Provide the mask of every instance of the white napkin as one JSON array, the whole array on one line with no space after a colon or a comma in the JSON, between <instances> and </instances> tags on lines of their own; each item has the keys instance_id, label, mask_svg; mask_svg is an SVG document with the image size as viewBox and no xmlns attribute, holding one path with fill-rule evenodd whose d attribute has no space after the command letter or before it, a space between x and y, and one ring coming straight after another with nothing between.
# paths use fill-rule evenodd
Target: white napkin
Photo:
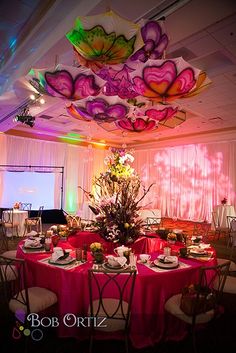
<instances>
[{"instance_id":1,"label":"white napkin","mask_svg":"<svg viewBox=\"0 0 236 353\"><path fill-rule=\"evenodd\" d=\"M34 236L38 234L36 231L32 231L28 233L27 232L27 236Z\"/></svg>"},{"instance_id":2,"label":"white napkin","mask_svg":"<svg viewBox=\"0 0 236 353\"><path fill-rule=\"evenodd\" d=\"M162 260L165 264L167 262L171 262L173 263L178 262L178 257L176 256L166 256L162 254L158 256L158 259Z\"/></svg>"},{"instance_id":3,"label":"white napkin","mask_svg":"<svg viewBox=\"0 0 236 353\"><path fill-rule=\"evenodd\" d=\"M212 245L210 244L200 243L199 246L200 249L206 249L210 247Z\"/></svg>"},{"instance_id":4,"label":"white napkin","mask_svg":"<svg viewBox=\"0 0 236 353\"><path fill-rule=\"evenodd\" d=\"M55 261L54 262L58 260L61 256L65 255L64 254L63 250L59 248L57 248L56 251L53 252L51 256L51 260Z\"/></svg>"},{"instance_id":5,"label":"white napkin","mask_svg":"<svg viewBox=\"0 0 236 353\"><path fill-rule=\"evenodd\" d=\"M40 241L37 239L26 239L25 242L25 247L33 247L31 248L35 247L38 247L40 245Z\"/></svg>"},{"instance_id":6,"label":"white napkin","mask_svg":"<svg viewBox=\"0 0 236 353\"><path fill-rule=\"evenodd\" d=\"M114 261L114 262L119 264L119 265L123 267L127 261L127 258L125 257L120 257L122 256L116 257L112 255L108 255L107 258L109 260Z\"/></svg>"}]
</instances>

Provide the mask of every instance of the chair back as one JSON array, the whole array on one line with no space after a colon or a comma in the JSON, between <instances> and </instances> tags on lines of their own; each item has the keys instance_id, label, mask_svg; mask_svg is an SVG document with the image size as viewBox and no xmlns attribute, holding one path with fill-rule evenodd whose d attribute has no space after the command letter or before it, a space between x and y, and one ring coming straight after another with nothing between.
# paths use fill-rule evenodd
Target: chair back
<instances>
[{"instance_id":1,"label":"chair back","mask_svg":"<svg viewBox=\"0 0 236 353\"><path fill-rule=\"evenodd\" d=\"M163 227L163 222L162 218L154 217L147 217L146 220L146 225L148 228L152 228L152 226L156 226L154 227L153 228L160 230L159 229Z\"/></svg>"},{"instance_id":2,"label":"chair back","mask_svg":"<svg viewBox=\"0 0 236 353\"><path fill-rule=\"evenodd\" d=\"M20 210L26 210L30 211L32 207L32 203L22 203L21 201L20 206Z\"/></svg>"},{"instance_id":3,"label":"chair back","mask_svg":"<svg viewBox=\"0 0 236 353\"><path fill-rule=\"evenodd\" d=\"M0 269L1 267L0 275L0 279L3 289L3 296L5 301L8 306L10 300L18 302L26 308L27 315L30 311L28 291L27 285L26 274L25 263L23 259L9 258L2 256L0 256ZM13 280L9 281L9 279L10 278Z\"/></svg>"},{"instance_id":4,"label":"chair back","mask_svg":"<svg viewBox=\"0 0 236 353\"><path fill-rule=\"evenodd\" d=\"M201 300L202 288L208 288L212 290L212 294L214 295L214 302L215 308L218 306L221 299L226 279L227 276L229 272L230 261L226 261L223 263L215 266L207 267L202 267L200 270L200 277L197 295L196 302L198 301L198 303L196 303L196 307L199 306L200 300Z\"/></svg>"},{"instance_id":5,"label":"chair back","mask_svg":"<svg viewBox=\"0 0 236 353\"><path fill-rule=\"evenodd\" d=\"M9 208L11 209L8 209L2 212L2 221L3 225L11 225L11 223L13 227L13 221L14 215L13 208Z\"/></svg>"},{"instance_id":6,"label":"chair back","mask_svg":"<svg viewBox=\"0 0 236 353\"><path fill-rule=\"evenodd\" d=\"M230 233L236 232L236 217L231 216L227 216L227 219L228 227L230 231Z\"/></svg>"},{"instance_id":7,"label":"chair back","mask_svg":"<svg viewBox=\"0 0 236 353\"><path fill-rule=\"evenodd\" d=\"M38 212L37 217L42 217L42 213L43 213L44 206L40 206Z\"/></svg>"},{"instance_id":8,"label":"chair back","mask_svg":"<svg viewBox=\"0 0 236 353\"><path fill-rule=\"evenodd\" d=\"M127 331L130 317L132 301L136 276L136 270L123 271L119 272L102 271L91 269L88 272L90 299L90 311L89 315L92 317L101 317L106 318L108 328L103 331L112 331L123 330Z\"/></svg>"},{"instance_id":9,"label":"chair back","mask_svg":"<svg viewBox=\"0 0 236 353\"><path fill-rule=\"evenodd\" d=\"M69 215L69 213L66 217L68 227L71 229L79 229L81 225L81 218L79 216Z\"/></svg>"}]
</instances>

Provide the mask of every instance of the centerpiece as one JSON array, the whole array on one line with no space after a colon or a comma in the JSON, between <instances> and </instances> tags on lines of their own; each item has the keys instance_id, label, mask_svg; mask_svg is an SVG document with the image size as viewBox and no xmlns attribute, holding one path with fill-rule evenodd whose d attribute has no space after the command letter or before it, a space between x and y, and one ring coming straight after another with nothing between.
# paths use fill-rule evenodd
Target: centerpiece
<instances>
[{"instance_id":1,"label":"centerpiece","mask_svg":"<svg viewBox=\"0 0 236 353\"><path fill-rule=\"evenodd\" d=\"M224 205L227 203L227 198L225 197L221 200L221 204Z\"/></svg>"},{"instance_id":2,"label":"centerpiece","mask_svg":"<svg viewBox=\"0 0 236 353\"><path fill-rule=\"evenodd\" d=\"M98 242L93 242L95 243L91 243L90 247L91 253L94 258L94 262L97 263L102 263L104 259L103 251L104 251L102 244Z\"/></svg>"},{"instance_id":3,"label":"centerpiece","mask_svg":"<svg viewBox=\"0 0 236 353\"><path fill-rule=\"evenodd\" d=\"M133 242L138 238L141 233L141 228L143 224L143 220L139 216L138 212L140 208L139 203L149 191L153 183L147 189L143 186L140 193L141 182L140 177L130 165L134 159L132 152L128 152L123 149L111 149L112 154L105 158L105 162L107 169L105 172L94 178L93 185L94 192L90 193L84 190L89 200L91 210L96 214L96 218L94 225L102 237L109 241L118 242L121 244L128 244Z\"/></svg>"}]
</instances>

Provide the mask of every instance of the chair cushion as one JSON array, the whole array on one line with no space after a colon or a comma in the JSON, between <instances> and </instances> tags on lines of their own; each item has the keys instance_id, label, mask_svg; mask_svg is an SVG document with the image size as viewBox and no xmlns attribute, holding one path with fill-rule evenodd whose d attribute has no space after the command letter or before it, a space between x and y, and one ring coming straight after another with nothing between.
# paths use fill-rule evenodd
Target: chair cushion
<instances>
[{"instance_id":1,"label":"chair cushion","mask_svg":"<svg viewBox=\"0 0 236 353\"><path fill-rule=\"evenodd\" d=\"M97 314L96 316L100 318L106 318L106 319L103 324L105 326L106 324L106 327L95 327L96 330L107 332L113 332L120 331L125 329L125 321L122 314L121 310L121 306L114 316L117 319L111 319L113 318L108 319L107 316L102 307L100 307L98 314L97 313L98 308L99 304L99 300L94 300L93 303L94 314ZM107 298L102 300L106 311L108 315L112 315L116 310L119 304L119 299ZM128 309L128 303L124 301L123 302L123 309L124 315L127 313ZM89 307L89 314L91 313Z\"/></svg>"},{"instance_id":2,"label":"chair cushion","mask_svg":"<svg viewBox=\"0 0 236 353\"><path fill-rule=\"evenodd\" d=\"M11 251L7 251L1 254L1 256L3 256L11 259L16 258L17 251L15 250L9 250Z\"/></svg>"},{"instance_id":3,"label":"chair cushion","mask_svg":"<svg viewBox=\"0 0 236 353\"><path fill-rule=\"evenodd\" d=\"M182 294L181 293L171 297L166 301L165 306L165 310L176 317L185 322L189 324L192 324L192 316L189 316L184 313L180 308L180 306ZM210 310L206 312L196 315L196 324L200 324L209 322L214 316L214 310Z\"/></svg>"},{"instance_id":4,"label":"chair cushion","mask_svg":"<svg viewBox=\"0 0 236 353\"><path fill-rule=\"evenodd\" d=\"M223 291L225 293L236 294L236 277L231 276L227 276L225 284Z\"/></svg>"},{"instance_id":5,"label":"chair cushion","mask_svg":"<svg viewBox=\"0 0 236 353\"><path fill-rule=\"evenodd\" d=\"M232 272L236 271L236 266L235 262L231 261L230 262L230 264L229 271L233 271ZM221 258L217 258L217 264L220 265L226 262L227 261L229 261L229 260Z\"/></svg>"},{"instance_id":6,"label":"chair cushion","mask_svg":"<svg viewBox=\"0 0 236 353\"><path fill-rule=\"evenodd\" d=\"M28 288L30 310L30 312L38 313L48 308L53 305L57 302L57 297L55 293L45 288L37 287L30 287L32 288ZM12 312L16 312L16 310L21 309L25 311L26 313L27 309L26 306L13 298L14 299L11 299L9 303L9 307ZM25 290L22 290L20 295L24 297L25 299Z\"/></svg>"}]
</instances>

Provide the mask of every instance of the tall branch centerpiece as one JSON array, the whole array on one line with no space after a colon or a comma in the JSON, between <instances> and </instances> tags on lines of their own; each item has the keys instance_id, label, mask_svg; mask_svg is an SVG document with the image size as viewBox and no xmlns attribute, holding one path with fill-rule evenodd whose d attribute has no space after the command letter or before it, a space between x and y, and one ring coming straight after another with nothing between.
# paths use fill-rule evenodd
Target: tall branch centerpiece
<instances>
[{"instance_id":1,"label":"tall branch centerpiece","mask_svg":"<svg viewBox=\"0 0 236 353\"><path fill-rule=\"evenodd\" d=\"M128 152L123 149L116 149L112 148L111 155L105 158L105 163L108 169L93 180L93 193L89 193L84 190L90 202L90 208L96 215L95 225L102 237L109 241L116 242L123 244L128 244L134 242L140 235L143 221L140 218L138 212L141 207L139 205L150 189L153 183L146 189L141 183L140 177L130 165L134 159L132 152Z\"/></svg>"}]
</instances>

